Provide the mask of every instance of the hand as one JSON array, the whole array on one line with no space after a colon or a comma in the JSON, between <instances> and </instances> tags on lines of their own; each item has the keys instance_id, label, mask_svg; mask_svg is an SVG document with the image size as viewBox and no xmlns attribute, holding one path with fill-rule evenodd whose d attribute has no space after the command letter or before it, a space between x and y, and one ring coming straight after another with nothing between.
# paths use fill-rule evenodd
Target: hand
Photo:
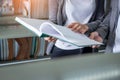
<instances>
[{"instance_id":1,"label":"hand","mask_svg":"<svg viewBox=\"0 0 120 80\"><path fill-rule=\"evenodd\" d=\"M47 40L46 41L50 42L54 42L58 39L51 37L47 37L43 39Z\"/></svg>"},{"instance_id":2,"label":"hand","mask_svg":"<svg viewBox=\"0 0 120 80\"><path fill-rule=\"evenodd\" d=\"M84 34L87 30L88 32L89 27L87 25L78 23L73 23L69 25L68 24L68 29L69 27L72 31Z\"/></svg>"},{"instance_id":3,"label":"hand","mask_svg":"<svg viewBox=\"0 0 120 80\"><path fill-rule=\"evenodd\" d=\"M90 39L92 39L99 42L103 42L103 40L100 36L98 32L92 32L90 35ZM92 48L98 48L100 46L92 46Z\"/></svg>"}]
</instances>

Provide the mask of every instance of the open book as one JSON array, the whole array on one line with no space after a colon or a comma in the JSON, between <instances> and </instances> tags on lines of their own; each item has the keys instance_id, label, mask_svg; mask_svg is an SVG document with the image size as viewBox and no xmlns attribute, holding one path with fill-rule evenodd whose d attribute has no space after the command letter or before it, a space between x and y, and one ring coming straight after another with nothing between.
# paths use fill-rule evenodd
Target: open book
<instances>
[{"instance_id":1,"label":"open book","mask_svg":"<svg viewBox=\"0 0 120 80\"><path fill-rule=\"evenodd\" d=\"M73 32L73 31L68 28L64 26L57 25L52 22L48 20L31 19L28 18L16 17L16 18L15 20L19 23L21 24L28 29L33 32L38 36L40 37L51 36L64 41L67 42L68 42L77 46L81 47L86 46L97 45L101 45L102 43L89 39L86 35L78 33Z\"/></svg>"}]
</instances>

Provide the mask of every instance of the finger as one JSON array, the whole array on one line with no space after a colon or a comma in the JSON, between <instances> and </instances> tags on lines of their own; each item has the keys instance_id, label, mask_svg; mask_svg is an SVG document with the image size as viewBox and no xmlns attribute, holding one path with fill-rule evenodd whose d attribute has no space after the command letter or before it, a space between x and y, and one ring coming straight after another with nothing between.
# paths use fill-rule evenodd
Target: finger
<instances>
[{"instance_id":1,"label":"finger","mask_svg":"<svg viewBox=\"0 0 120 80\"><path fill-rule=\"evenodd\" d=\"M95 37L99 36L97 32L93 32L91 33L89 38L91 39L95 39Z\"/></svg>"},{"instance_id":2,"label":"finger","mask_svg":"<svg viewBox=\"0 0 120 80\"><path fill-rule=\"evenodd\" d=\"M87 30L83 28L82 28L78 31L82 34L84 34Z\"/></svg>"},{"instance_id":3,"label":"finger","mask_svg":"<svg viewBox=\"0 0 120 80\"><path fill-rule=\"evenodd\" d=\"M47 41L49 40L49 37L47 37L43 38Z\"/></svg>"},{"instance_id":4,"label":"finger","mask_svg":"<svg viewBox=\"0 0 120 80\"><path fill-rule=\"evenodd\" d=\"M95 39L95 40L99 42L103 42L103 40L100 36L96 36Z\"/></svg>"},{"instance_id":5,"label":"finger","mask_svg":"<svg viewBox=\"0 0 120 80\"><path fill-rule=\"evenodd\" d=\"M91 33L89 38L92 39L94 39L95 35L92 33Z\"/></svg>"},{"instance_id":6,"label":"finger","mask_svg":"<svg viewBox=\"0 0 120 80\"><path fill-rule=\"evenodd\" d=\"M52 37L48 37L44 38L46 41L51 42L52 41Z\"/></svg>"},{"instance_id":7,"label":"finger","mask_svg":"<svg viewBox=\"0 0 120 80\"><path fill-rule=\"evenodd\" d=\"M93 45L92 48L96 48L98 46Z\"/></svg>"},{"instance_id":8,"label":"finger","mask_svg":"<svg viewBox=\"0 0 120 80\"><path fill-rule=\"evenodd\" d=\"M92 48L99 48L101 46L99 45L96 45L92 46Z\"/></svg>"},{"instance_id":9,"label":"finger","mask_svg":"<svg viewBox=\"0 0 120 80\"><path fill-rule=\"evenodd\" d=\"M75 31L79 26L79 24L74 24L72 28L70 29L73 31Z\"/></svg>"},{"instance_id":10,"label":"finger","mask_svg":"<svg viewBox=\"0 0 120 80\"><path fill-rule=\"evenodd\" d=\"M52 42L56 42L57 39L53 39Z\"/></svg>"},{"instance_id":11,"label":"finger","mask_svg":"<svg viewBox=\"0 0 120 80\"><path fill-rule=\"evenodd\" d=\"M88 31L89 27L87 25L83 25L84 27L83 26L83 31L84 33Z\"/></svg>"},{"instance_id":12,"label":"finger","mask_svg":"<svg viewBox=\"0 0 120 80\"><path fill-rule=\"evenodd\" d=\"M50 36L49 41L51 41L55 38L51 37Z\"/></svg>"},{"instance_id":13,"label":"finger","mask_svg":"<svg viewBox=\"0 0 120 80\"><path fill-rule=\"evenodd\" d=\"M58 39L52 37L51 40L53 42L54 42Z\"/></svg>"},{"instance_id":14,"label":"finger","mask_svg":"<svg viewBox=\"0 0 120 80\"><path fill-rule=\"evenodd\" d=\"M68 28L72 28L76 23L73 23L67 26Z\"/></svg>"},{"instance_id":15,"label":"finger","mask_svg":"<svg viewBox=\"0 0 120 80\"><path fill-rule=\"evenodd\" d=\"M77 26L75 30L73 31L78 32L79 32L79 31L81 28L80 24L78 27Z\"/></svg>"},{"instance_id":16,"label":"finger","mask_svg":"<svg viewBox=\"0 0 120 80\"><path fill-rule=\"evenodd\" d=\"M88 26L84 25L81 25L81 29L79 29L79 32L83 34L88 30Z\"/></svg>"}]
</instances>

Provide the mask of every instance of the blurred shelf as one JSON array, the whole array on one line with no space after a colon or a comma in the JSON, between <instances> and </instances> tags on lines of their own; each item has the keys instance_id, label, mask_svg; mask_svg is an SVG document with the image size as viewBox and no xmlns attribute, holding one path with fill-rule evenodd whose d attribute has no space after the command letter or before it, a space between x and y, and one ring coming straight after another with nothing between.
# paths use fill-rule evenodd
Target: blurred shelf
<instances>
[{"instance_id":1,"label":"blurred shelf","mask_svg":"<svg viewBox=\"0 0 120 80\"><path fill-rule=\"evenodd\" d=\"M15 17L18 16L23 16L21 15L8 15L10 16L6 15L8 16L0 16L0 26L8 25L17 24L19 24L15 21Z\"/></svg>"},{"instance_id":2,"label":"blurred shelf","mask_svg":"<svg viewBox=\"0 0 120 80\"><path fill-rule=\"evenodd\" d=\"M18 38L27 37L31 37L36 36L36 35L27 29L23 27L20 25L10 25L12 26L9 25L7 26L0 26L0 39L14 38Z\"/></svg>"}]
</instances>

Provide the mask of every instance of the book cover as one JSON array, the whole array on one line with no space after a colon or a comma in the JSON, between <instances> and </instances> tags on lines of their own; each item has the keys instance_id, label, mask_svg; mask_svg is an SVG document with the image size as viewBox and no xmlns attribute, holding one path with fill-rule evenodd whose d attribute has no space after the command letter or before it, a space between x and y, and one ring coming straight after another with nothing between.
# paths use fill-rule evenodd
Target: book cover
<instances>
[{"instance_id":1,"label":"book cover","mask_svg":"<svg viewBox=\"0 0 120 80\"><path fill-rule=\"evenodd\" d=\"M41 33L39 29L40 25L45 22L49 22L49 20L45 20L33 19L20 17L16 17L15 20L22 25L31 31L38 36L40 37L44 36L42 37L46 36L48 35L46 35Z\"/></svg>"}]
</instances>

